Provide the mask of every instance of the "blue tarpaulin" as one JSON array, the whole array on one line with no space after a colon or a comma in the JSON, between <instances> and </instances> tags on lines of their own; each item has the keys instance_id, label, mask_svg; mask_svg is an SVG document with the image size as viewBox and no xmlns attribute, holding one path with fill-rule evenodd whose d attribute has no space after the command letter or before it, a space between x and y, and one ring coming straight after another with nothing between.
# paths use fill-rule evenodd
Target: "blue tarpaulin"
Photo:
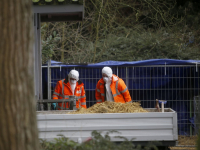
<instances>
[{"instance_id":1,"label":"blue tarpaulin","mask_svg":"<svg viewBox=\"0 0 200 150\"><path fill-rule=\"evenodd\" d=\"M54 61L52 59L51 64L51 65L56 66L54 65L58 65L62 67L77 67L96 68L106 66L111 66L109 67L116 66L144 66L161 65L193 65L200 62L199 60L184 60L166 59L150 59L150 60L132 61L106 61L98 63L90 64L64 64L60 62ZM47 66L47 63L43 65L43 66Z\"/></svg>"}]
</instances>

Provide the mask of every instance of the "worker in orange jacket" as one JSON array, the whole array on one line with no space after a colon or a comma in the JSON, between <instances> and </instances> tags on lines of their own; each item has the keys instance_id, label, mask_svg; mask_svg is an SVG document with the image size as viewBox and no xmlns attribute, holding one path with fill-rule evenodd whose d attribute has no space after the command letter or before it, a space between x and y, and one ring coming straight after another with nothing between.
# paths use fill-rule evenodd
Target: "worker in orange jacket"
<instances>
[{"instance_id":1,"label":"worker in orange jacket","mask_svg":"<svg viewBox=\"0 0 200 150\"><path fill-rule=\"evenodd\" d=\"M53 93L53 99L57 100L58 99L69 99L69 96L77 96L78 100L76 103L76 108L80 108L82 107L86 108L86 98L85 94L84 85L79 79L79 75L78 71L74 70L71 70L66 78L62 80L58 81ZM62 103L58 103L58 108L59 110L67 108L69 108L69 104L67 101L66 106Z\"/></svg>"},{"instance_id":2,"label":"worker in orange jacket","mask_svg":"<svg viewBox=\"0 0 200 150\"><path fill-rule=\"evenodd\" d=\"M119 102L124 103L128 102L132 102L131 97L126 85L122 79L112 73L112 69L109 67L104 67L102 70L102 77L98 82L96 86L95 92L96 102L99 103L107 101Z\"/></svg>"}]
</instances>

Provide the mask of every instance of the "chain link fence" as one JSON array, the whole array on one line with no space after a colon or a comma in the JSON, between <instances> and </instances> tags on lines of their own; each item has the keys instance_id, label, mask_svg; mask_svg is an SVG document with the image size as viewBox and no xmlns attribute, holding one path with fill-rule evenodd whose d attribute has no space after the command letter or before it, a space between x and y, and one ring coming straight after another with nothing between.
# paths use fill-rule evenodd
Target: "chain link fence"
<instances>
[{"instance_id":1,"label":"chain link fence","mask_svg":"<svg viewBox=\"0 0 200 150\"><path fill-rule=\"evenodd\" d=\"M177 112L178 120L178 130L179 138L182 141L177 145L182 146L188 145L191 146L195 146L195 139L199 132L199 116L200 86L200 81L199 66L195 65L169 65L171 66L163 65L141 66L116 66L112 67L113 73L123 79L127 86L133 101L140 101L143 108L154 108L156 104L156 99L161 100L166 100L165 108L171 108ZM43 88L43 99L51 99L53 92L57 82L58 81L65 78L68 74L71 69L75 69L79 71L79 78L84 84L86 95L86 101L87 107L90 107L96 103L95 96L95 91L96 85L98 81L102 76L101 71L103 67L93 68L88 68L83 65L66 66L58 65L52 66L43 66L42 70L43 78L42 76ZM52 105L43 104L44 110L54 110L56 109Z\"/></svg>"}]
</instances>

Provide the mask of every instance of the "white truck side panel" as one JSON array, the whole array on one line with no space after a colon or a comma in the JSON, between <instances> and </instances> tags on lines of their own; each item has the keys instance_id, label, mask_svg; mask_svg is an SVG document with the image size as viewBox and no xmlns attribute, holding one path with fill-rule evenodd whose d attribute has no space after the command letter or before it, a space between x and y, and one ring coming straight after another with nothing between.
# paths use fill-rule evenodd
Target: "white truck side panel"
<instances>
[{"instance_id":1,"label":"white truck side panel","mask_svg":"<svg viewBox=\"0 0 200 150\"><path fill-rule=\"evenodd\" d=\"M118 131L109 134L112 141L124 141L120 138L115 138L115 136L120 136L125 137L130 140L134 138L134 141L175 141L178 139L177 130L177 115L175 111L171 110L171 112L160 113L160 112L136 113L122 113L86 114L52 114L38 113L37 118L38 120L39 138L46 140L52 140L55 138L60 138L60 134L72 140L77 141L79 137L84 141L91 137L91 132L94 130L101 132L102 135L106 134L107 131L113 131L111 130Z\"/></svg>"}]
</instances>

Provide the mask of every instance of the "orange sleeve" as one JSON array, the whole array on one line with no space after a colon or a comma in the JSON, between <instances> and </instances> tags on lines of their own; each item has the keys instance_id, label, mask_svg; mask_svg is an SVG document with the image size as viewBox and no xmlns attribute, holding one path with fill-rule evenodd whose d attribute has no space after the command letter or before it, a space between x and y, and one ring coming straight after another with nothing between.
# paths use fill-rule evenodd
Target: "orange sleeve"
<instances>
[{"instance_id":1,"label":"orange sleeve","mask_svg":"<svg viewBox=\"0 0 200 150\"><path fill-rule=\"evenodd\" d=\"M98 82L96 86L95 93L96 103L101 103L102 101L102 99L100 91L100 82Z\"/></svg>"},{"instance_id":2,"label":"orange sleeve","mask_svg":"<svg viewBox=\"0 0 200 150\"><path fill-rule=\"evenodd\" d=\"M62 89L60 85L59 81L58 81L54 89L53 95L52 98L55 99L59 99L59 95L61 94Z\"/></svg>"},{"instance_id":3,"label":"orange sleeve","mask_svg":"<svg viewBox=\"0 0 200 150\"><path fill-rule=\"evenodd\" d=\"M131 102L132 100L128 89L125 83L121 78L120 81L118 85L118 89L121 94L123 95L125 102Z\"/></svg>"},{"instance_id":4,"label":"orange sleeve","mask_svg":"<svg viewBox=\"0 0 200 150\"><path fill-rule=\"evenodd\" d=\"M80 103L81 101L81 106L85 108L87 108L86 103L86 97L85 93L84 86L82 86L81 96Z\"/></svg>"}]
</instances>

